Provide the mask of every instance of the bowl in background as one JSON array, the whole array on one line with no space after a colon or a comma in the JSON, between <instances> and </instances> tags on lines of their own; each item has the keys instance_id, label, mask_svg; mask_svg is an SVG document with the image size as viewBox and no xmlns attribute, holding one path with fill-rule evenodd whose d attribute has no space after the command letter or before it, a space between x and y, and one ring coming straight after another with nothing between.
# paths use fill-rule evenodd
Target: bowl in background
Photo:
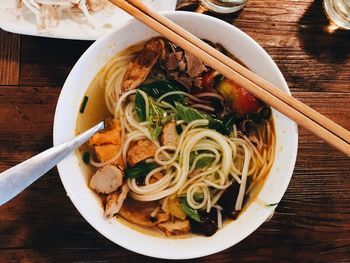
<instances>
[{"instance_id":1,"label":"bowl in background","mask_svg":"<svg viewBox=\"0 0 350 263\"><path fill-rule=\"evenodd\" d=\"M135 252L154 257L170 259L186 259L209 255L223 250L241 241L255 230L273 214L275 206L263 205L261 201L267 204L274 204L279 202L286 190L291 178L296 159L298 138L296 124L280 113L273 110L276 134L276 157L272 168L258 196L258 200L251 203L241 214L238 219L228 224L211 237L197 236L181 239L164 238L145 234L128 227L116 220L108 220L104 218L103 209L94 192L88 188L86 176L80 166L80 156L73 154L64 160L57 166L61 179L69 197L84 218L98 231L107 238L117 244ZM101 68L118 52L135 43L159 35L146 26L135 20L131 20L113 32L101 38L91 45L74 66L65 83L58 101L54 123L54 144L56 145L75 136L75 126L81 102L90 83ZM289 94L289 89L279 69L267 53L250 37L235 27L223 21L205 15L187 12L165 12L166 16L197 36L222 45L253 71Z\"/></svg>"}]
</instances>

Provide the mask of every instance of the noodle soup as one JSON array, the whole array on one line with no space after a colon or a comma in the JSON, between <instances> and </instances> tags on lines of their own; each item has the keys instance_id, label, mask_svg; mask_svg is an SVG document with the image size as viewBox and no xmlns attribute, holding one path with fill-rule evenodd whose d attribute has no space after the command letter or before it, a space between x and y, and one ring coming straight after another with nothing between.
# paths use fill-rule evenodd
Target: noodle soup
<instances>
[{"instance_id":1,"label":"noodle soup","mask_svg":"<svg viewBox=\"0 0 350 263\"><path fill-rule=\"evenodd\" d=\"M235 220L247 204L258 192L274 161L275 149L275 137L271 109L237 84L225 78L218 72L203 64L200 60L163 38L153 38L123 50L107 63L96 76L88 89L77 120L77 134L104 119L107 125L104 131L95 135L79 151L88 175L88 186L100 195L106 217L118 217L128 224L148 233L162 233L170 237L178 236L182 237L194 234L211 236L229 220ZM223 52L227 53L224 48L217 44L209 43Z\"/></svg>"}]
</instances>

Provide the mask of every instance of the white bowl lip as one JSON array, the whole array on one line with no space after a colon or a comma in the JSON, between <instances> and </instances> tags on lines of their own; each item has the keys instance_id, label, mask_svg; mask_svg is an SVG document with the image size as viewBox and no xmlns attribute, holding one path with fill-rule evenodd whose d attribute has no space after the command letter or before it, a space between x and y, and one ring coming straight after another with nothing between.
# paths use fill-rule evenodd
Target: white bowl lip
<instances>
[{"instance_id":1,"label":"white bowl lip","mask_svg":"<svg viewBox=\"0 0 350 263\"><path fill-rule=\"evenodd\" d=\"M264 223L273 214L274 208L271 215L266 215L266 218L262 221L251 227L241 239L239 242L230 242L222 243L221 247L212 249L209 247L204 251L198 252L194 251L189 254L183 255L169 256L153 251L146 251L141 248L136 248L131 245L123 243L119 240L117 243L111 232L107 232L90 218L89 214L79 208L79 198L75 197L74 193L68 193L68 183L63 175L64 171L64 167L59 163L57 167L62 183L66 191L68 196L76 208L88 223L92 226L101 234L112 242L129 250L140 254L156 258L169 259L190 259L202 257L217 253L226 249L242 241ZM232 27L237 31L244 35L254 46L257 49L269 60L270 66L274 68L275 74L274 78L279 78L284 87L282 87L287 94L291 95L288 85L278 67L266 51L252 38L247 34L238 28L214 17L196 13L184 11L164 11L166 12L159 12L169 18L180 16L193 16L193 18L205 16L208 21L212 21L218 23L223 27ZM65 82L58 100L54 118L53 133L53 141L55 146L60 143L58 134L59 134L58 126L59 116L60 115L59 110L63 105L63 94L68 91L64 89L65 85L69 82L72 75L77 65L83 62L100 42L103 42L121 28L131 23L135 22L136 19L132 19L120 25L120 27L107 34L96 41L88 48L75 64ZM278 202L282 199L291 179L295 165L297 155L298 143L298 125L292 121L290 121L293 127L293 132L295 137L293 146L291 148L291 156L290 165L287 174L284 185L281 185L280 190L281 194Z\"/></svg>"}]
</instances>

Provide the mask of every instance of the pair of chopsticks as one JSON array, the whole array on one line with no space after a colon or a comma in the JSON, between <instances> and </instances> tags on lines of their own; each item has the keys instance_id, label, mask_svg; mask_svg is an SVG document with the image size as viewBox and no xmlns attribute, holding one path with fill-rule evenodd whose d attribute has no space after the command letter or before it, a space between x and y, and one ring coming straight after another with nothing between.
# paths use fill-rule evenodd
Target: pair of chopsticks
<instances>
[{"instance_id":1,"label":"pair of chopsticks","mask_svg":"<svg viewBox=\"0 0 350 263\"><path fill-rule=\"evenodd\" d=\"M239 85L245 88L255 96L285 115L300 125L306 128L325 141L350 157L350 132L321 114L289 95L285 93L275 86L239 64L184 29L165 17L141 3L140 0L109 0L114 4L145 24L177 45L201 59L206 64L219 72L227 78L233 80Z\"/></svg>"}]
</instances>

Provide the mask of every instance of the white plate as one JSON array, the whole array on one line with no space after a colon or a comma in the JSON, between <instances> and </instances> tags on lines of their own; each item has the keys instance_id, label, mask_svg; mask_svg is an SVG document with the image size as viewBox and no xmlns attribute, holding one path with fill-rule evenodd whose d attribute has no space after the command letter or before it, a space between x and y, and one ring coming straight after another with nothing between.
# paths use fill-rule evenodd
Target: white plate
<instances>
[{"instance_id":1,"label":"white plate","mask_svg":"<svg viewBox=\"0 0 350 263\"><path fill-rule=\"evenodd\" d=\"M21 8L21 11L17 7L17 0L0 0L0 28L6 31L20 34L46 37L67 39L90 40L95 40L102 35L113 30L132 18L122 10L116 7L114 7L92 14L93 19L99 24L99 29L94 29L91 25L86 22L80 23L74 20L68 15L64 15L58 25L58 26L50 28L49 31L43 32L38 31L34 14L27 10L27 8ZM142 2L157 11L170 11L175 10L177 0L143 0Z\"/></svg>"},{"instance_id":2,"label":"white plate","mask_svg":"<svg viewBox=\"0 0 350 263\"><path fill-rule=\"evenodd\" d=\"M79 165L81 156L73 154L59 164L58 169L61 179L69 197L84 218L98 231L107 238L119 245L136 252L150 256L171 259L184 259L205 256L221 251L241 241L254 231L273 214L275 206L263 205L278 203L281 199L286 190L291 178L296 158L298 137L296 124L285 116L273 110L273 114L276 130L276 156L275 161L258 197L260 201L252 202L238 219L228 224L211 237L197 236L185 239L169 239L147 235L128 227L116 220L105 220L103 209L95 193L88 187L86 177ZM126 25L111 33L101 38L91 45L75 65L68 77L61 92L55 113L54 130L54 146L71 138L75 135L76 120L79 113L80 104L89 85L96 74L117 52L139 41L148 39L158 34L136 20L131 20ZM242 31L231 25L215 18L200 14L176 11L165 13L169 18L199 37L222 44L224 47L252 70L290 95L289 89L279 69L267 53L251 38Z\"/></svg>"}]
</instances>

